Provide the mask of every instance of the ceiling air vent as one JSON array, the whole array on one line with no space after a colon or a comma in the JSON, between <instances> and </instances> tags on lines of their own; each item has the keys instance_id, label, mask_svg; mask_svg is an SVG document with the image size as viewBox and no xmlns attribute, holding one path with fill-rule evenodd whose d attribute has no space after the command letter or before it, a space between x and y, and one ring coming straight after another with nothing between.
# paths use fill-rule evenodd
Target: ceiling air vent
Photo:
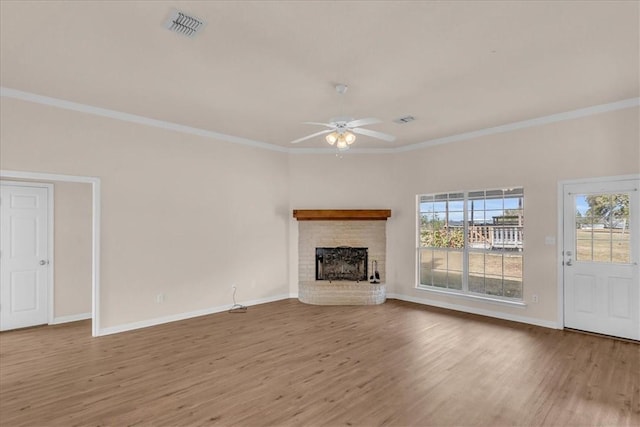
<instances>
[{"instance_id":1,"label":"ceiling air vent","mask_svg":"<svg viewBox=\"0 0 640 427\"><path fill-rule=\"evenodd\" d=\"M205 24L203 20L186 14L180 11L174 10L165 25L166 28L177 33L185 35L189 37L193 37L204 28Z\"/></svg>"},{"instance_id":2,"label":"ceiling air vent","mask_svg":"<svg viewBox=\"0 0 640 427\"><path fill-rule=\"evenodd\" d=\"M403 124L408 123L415 120L415 117L408 115L407 115L394 120L392 121L398 124Z\"/></svg>"}]
</instances>

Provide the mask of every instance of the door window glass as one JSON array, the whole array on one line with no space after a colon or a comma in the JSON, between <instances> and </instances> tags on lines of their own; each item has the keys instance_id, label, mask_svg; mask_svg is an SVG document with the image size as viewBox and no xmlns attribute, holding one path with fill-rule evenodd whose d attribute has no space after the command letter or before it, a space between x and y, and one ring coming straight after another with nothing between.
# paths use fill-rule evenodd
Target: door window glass
<instances>
[{"instance_id":1,"label":"door window glass","mask_svg":"<svg viewBox=\"0 0 640 427\"><path fill-rule=\"evenodd\" d=\"M575 196L576 226L575 253L577 261L601 262L610 263L630 263L629 203L629 194L625 193L584 194Z\"/></svg>"}]
</instances>

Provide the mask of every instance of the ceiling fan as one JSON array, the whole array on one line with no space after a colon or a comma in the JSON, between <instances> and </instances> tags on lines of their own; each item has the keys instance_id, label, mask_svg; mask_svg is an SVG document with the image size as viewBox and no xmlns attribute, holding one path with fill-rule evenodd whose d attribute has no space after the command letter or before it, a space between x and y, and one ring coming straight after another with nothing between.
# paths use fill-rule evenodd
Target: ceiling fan
<instances>
[{"instance_id":1,"label":"ceiling fan","mask_svg":"<svg viewBox=\"0 0 640 427\"><path fill-rule=\"evenodd\" d=\"M382 120L375 118L354 119L349 117L337 117L330 119L329 123L313 122L304 122L304 124L318 125L328 128L319 132L314 133L290 142L294 144L316 137L320 135L327 134L325 138L330 145L335 145L341 151L348 150L350 145L355 142L356 134L368 136L390 142L395 141L395 136L372 130L360 127L383 122ZM338 84L335 89L339 94L343 95L346 91L348 87L343 84Z\"/></svg>"}]
</instances>

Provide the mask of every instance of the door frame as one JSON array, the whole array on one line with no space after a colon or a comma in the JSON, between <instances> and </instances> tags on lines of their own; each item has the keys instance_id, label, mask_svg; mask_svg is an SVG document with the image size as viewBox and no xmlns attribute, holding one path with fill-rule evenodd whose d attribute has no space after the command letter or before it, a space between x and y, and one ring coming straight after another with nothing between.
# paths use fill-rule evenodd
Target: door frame
<instances>
[{"instance_id":1,"label":"door frame","mask_svg":"<svg viewBox=\"0 0 640 427\"><path fill-rule=\"evenodd\" d=\"M26 179L40 181L52 181L82 183L86 183L91 184L92 190L92 336L97 337L101 335L100 322L100 229L101 183L100 178L96 177L68 175L36 172L20 171L0 170L0 178L7 180L14 179ZM50 296L51 306L53 303L53 294L52 291ZM50 245L54 244L52 236L49 243ZM50 229L50 233L53 233L53 227L51 223ZM53 313L52 306L50 308L50 317ZM53 268L50 268L50 274L53 275ZM53 216L53 211L52 209L49 216ZM53 197L50 197L52 203ZM54 283L52 279L50 283Z\"/></svg>"},{"instance_id":2,"label":"door frame","mask_svg":"<svg viewBox=\"0 0 640 427\"><path fill-rule=\"evenodd\" d=\"M55 287L54 280L54 262L55 258L54 253L54 185L50 183L46 183L29 181L11 181L3 178L1 184L13 187L22 187L43 188L47 189L47 247L49 266L47 274L47 323L51 325L54 321L54 291Z\"/></svg>"},{"instance_id":3,"label":"door frame","mask_svg":"<svg viewBox=\"0 0 640 427\"><path fill-rule=\"evenodd\" d=\"M564 329L564 274L563 263L564 259L563 255L564 241L564 189L566 185L579 184L599 183L626 180L640 179L640 174L632 174L628 175L612 176L590 178L567 180L559 181L557 191L558 191L557 216L558 220L557 229L557 249L556 253L557 271L557 288L558 292L557 297L558 303L557 310L558 316L557 325L557 329Z\"/></svg>"}]
</instances>

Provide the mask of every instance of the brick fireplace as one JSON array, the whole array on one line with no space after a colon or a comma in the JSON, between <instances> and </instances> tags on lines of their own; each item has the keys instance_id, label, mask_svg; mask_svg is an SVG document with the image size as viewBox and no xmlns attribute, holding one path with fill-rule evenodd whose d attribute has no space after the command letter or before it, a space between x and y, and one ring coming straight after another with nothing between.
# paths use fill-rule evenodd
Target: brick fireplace
<instances>
[{"instance_id":1,"label":"brick fireplace","mask_svg":"<svg viewBox=\"0 0 640 427\"><path fill-rule=\"evenodd\" d=\"M317 211L307 211L295 210L294 215L298 220L298 243L299 299L303 302L324 305L347 305L380 304L386 299L386 220L390 215L390 211L371 210L355 211L337 210ZM370 284L368 280L362 281L337 280L316 280L317 254L318 248L355 248L366 249L367 257L367 277L373 274L372 263L376 262L380 279L378 284Z\"/></svg>"}]
</instances>

